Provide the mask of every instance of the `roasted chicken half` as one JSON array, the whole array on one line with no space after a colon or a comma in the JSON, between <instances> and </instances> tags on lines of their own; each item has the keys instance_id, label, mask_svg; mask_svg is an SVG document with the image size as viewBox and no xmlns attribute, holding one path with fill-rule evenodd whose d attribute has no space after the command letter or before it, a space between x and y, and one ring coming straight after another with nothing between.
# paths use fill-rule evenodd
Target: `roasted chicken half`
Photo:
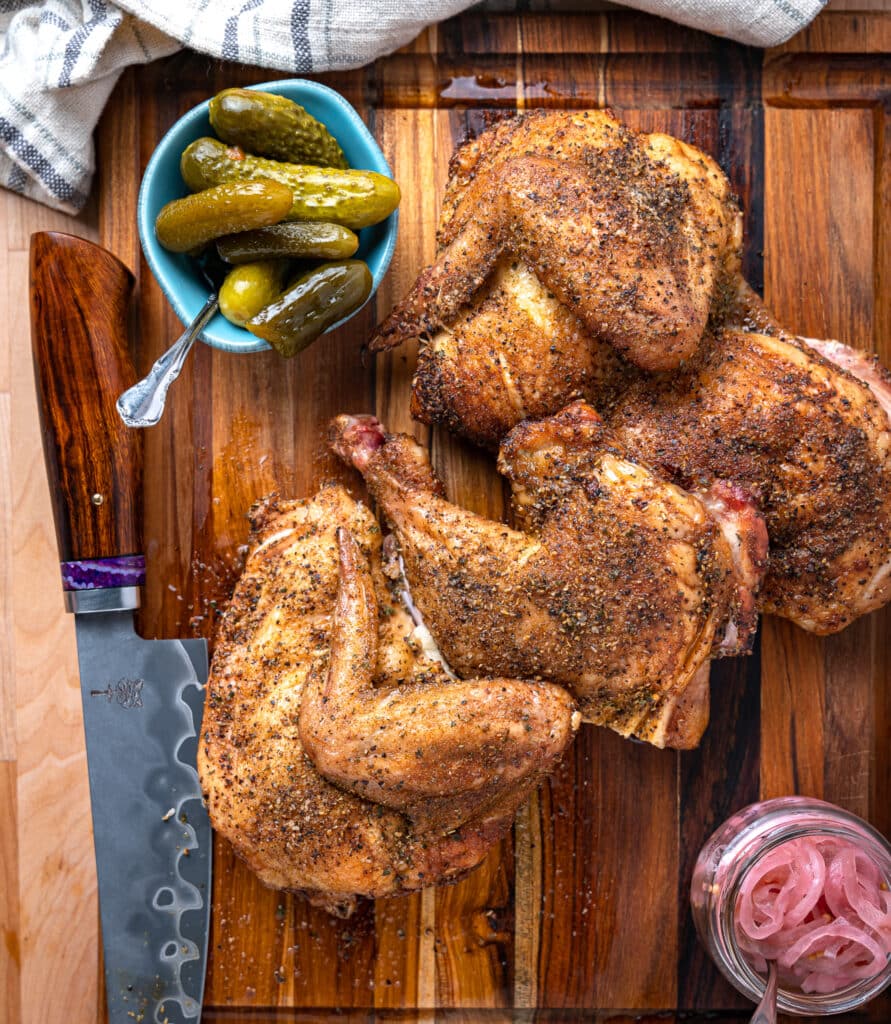
<instances>
[{"instance_id":1,"label":"roasted chicken half","mask_svg":"<svg viewBox=\"0 0 891 1024\"><path fill-rule=\"evenodd\" d=\"M725 176L716 163L700 151L668 135L635 133L604 111L539 111L496 125L460 149L453 160L438 239L439 252L434 264L423 271L408 296L382 325L370 348L379 350L442 327L449 328L473 302L504 256L522 260L553 295L579 319L589 334L614 347L633 364L648 370L671 370L696 352L709 319L734 301L739 281L740 217Z\"/></svg>"},{"instance_id":2,"label":"roasted chicken half","mask_svg":"<svg viewBox=\"0 0 891 1024\"><path fill-rule=\"evenodd\" d=\"M499 679L459 681L421 651L411 620L391 592L380 567L380 530L370 512L334 485L306 501L265 500L252 510L252 535L245 569L221 624L210 672L198 766L212 824L268 886L302 892L334 913L349 913L357 896L386 896L454 880L476 865L510 826L515 810L556 763L571 739L579 718L566 691L547 683Z\"/></svg>"},{"instance_id":3,"label":"roasted chicken half","mask_svg":"<svg viewBox=\"0 0 891 1024\"><path fill-rule=\"evenodd\" d=\"M707 662L713 654L746 649L755 625L753 590L757 590L767 542L762 523L740 492L721 485L708 496L724 522L719 524L702 501L625 457L593 409L579 402L555 417L516 428L502 447L498 468L512 481L514 511L521 529L512 529L455 507L443 498L424 449L406 435L387 435L372 416L340 416L330 427L333 449L359 469L395 534L413 600L450 665L460 676L497 675L546 678L572 689L585 719L662 746L688 747L697 744L708 718ZM724 536L725 524L735 547Z\"/></svg>"},{"instance_id":4,"label":"roasted chicken half","mask_svg":"<svg viewBox=\"0 0 891 1024\"><path fill-rule=\"evenodd\" d=\"M774 331L774 320L741 275L742 220L725 175L709 155L666 134L635 134L603 111L572 112L539 110L499 124L460 148L453 159L438 239L439 257L380 327L368 346L377 352L412 337L422 341L412 394L412 415L425 422L443 424L483 446L496 449L508 430L524 419L550 415L581 396L605 414L636 369L671 370L696 354L710 321ZM492 237L503 242L501 257L480 274L472 292L450 285L463 264L455 251L457 229L466 222L480 231L476 207L482 190L502 195L500 203L528 205L528 229L519 240L493 229ZM503 182L518 162L540 168L542 182L516 197ZM565 183L570 172L585 182L583 203ZM572 287L559 285L564 275L572 278Z\"/></svg>"}]
</instances>

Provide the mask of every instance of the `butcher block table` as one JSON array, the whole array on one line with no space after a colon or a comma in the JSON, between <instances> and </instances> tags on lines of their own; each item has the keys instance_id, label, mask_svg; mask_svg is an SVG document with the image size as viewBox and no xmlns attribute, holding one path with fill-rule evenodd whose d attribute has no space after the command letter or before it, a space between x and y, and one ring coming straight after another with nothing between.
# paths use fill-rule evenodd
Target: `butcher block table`
<instances>
[{"instance_id":1,"label":"butcher block table","mask_svg":"<svg viewBox=\"0 0 891 1024\"><path fill-rule=\"evenodd\" d=\"M397 350L362 367L359 345L433 254L438 205L454 145L493 119L537 106L576 108L609 106L632 127L676 134L716 156L745 207L745 271L785 325L814 336L839 338L891 361L891 5L834 4L787 46L763 53L634 13L470 13L425 33L414 45L363 70L321 76L356 106L383 147L403 190L399 241L389 275L372 303L351 323L287 363L272 352L239 357L198 345L171 394L163 424L146 435L145 543L150 571L140 629L147 637L210 636L236 576L247 535L246 509L261 495L307 496L325 479L338 478L362 495L361 483L324 448L324 425L336 412L375 412L391 429L412 430L427 443L452 500L492 518L506 515L505 488L488 458L444 433L412 424L408 409L414 351ZM719 976L696 939L687 905L691 869L701 843L730 812L760 798L800 792L837 802L891 834L889 616L885 609L829 639L817 639L780 620L765 619L752 657L713 663L711 725L696 752L660 751L585 725L557 774L522 811L513 832L460 885L363 905L350 920L334 920L301 899L268 891L217 840L205 1022L745 1020L752 1009ZM10 1024L77 1024L101 1018L95 879L72 623L63 613L38 431L27 337L27 249L30 232L52 227L97 239L136 272L132 341L138 370L144 372L181 329L140 256L135 223L136 189L155 142L180 114L223 87L273 79L277 74L182 54L124 75L100 124L95 195L83 216L73 220L3 192L4 346L0 369L0 891L0 1021ZM891 1021L887 995L855 1019Z\"/></svg>"}]
</instances>

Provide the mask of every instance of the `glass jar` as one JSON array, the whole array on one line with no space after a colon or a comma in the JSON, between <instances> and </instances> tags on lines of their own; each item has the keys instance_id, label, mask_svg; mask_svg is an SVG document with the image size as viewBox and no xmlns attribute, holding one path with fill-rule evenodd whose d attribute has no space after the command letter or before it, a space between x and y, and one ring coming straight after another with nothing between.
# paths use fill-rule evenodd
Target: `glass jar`
<instances>
[{"instance_id":1,"label":"glass jar","mask_svg":"<svg viewBox=\"0 0 891 1024\"><path fill-rule=\"evenodd\" d=\"M735 988L756 1003L764 993L765 979L756 972L738 946L734 922L737 899L743 879L759 859L783 843L805 836L834 836L853 843L873 860L886 881L891 882L891 844L868 823L841 808L820 800L802 797L782 797L750 805L732 816L712 835L701 850L694 869L691 887L691 904L694 921L701 940L721 972ZM779 989L778 1005L779 1011L799 1015L826 1015L850 1011L874 997L891 982L891 963L890 959L882 972L831 994L809 994Z\"/></svg>"}]
</instances>

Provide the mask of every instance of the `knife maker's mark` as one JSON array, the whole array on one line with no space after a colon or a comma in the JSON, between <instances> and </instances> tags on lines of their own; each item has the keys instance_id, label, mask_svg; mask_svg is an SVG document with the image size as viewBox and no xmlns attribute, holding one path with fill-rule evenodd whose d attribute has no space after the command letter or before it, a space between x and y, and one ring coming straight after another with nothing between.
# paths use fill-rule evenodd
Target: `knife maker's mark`
<instances>
[{"instance_id":1,"label":"knife maker's mark","mask_svg":"<svg viewBox=\"0 0 891 1024\"><path fill-rule=\"evenodd\" d=\"M109 684L105 690L90 690L91 697L104 696L110 704L115 699L121 707L129 709L143 707L143 701L141 695L141 691L144 684L144 680L124 678L113 685Z\"/></svg>"}]
</instances>

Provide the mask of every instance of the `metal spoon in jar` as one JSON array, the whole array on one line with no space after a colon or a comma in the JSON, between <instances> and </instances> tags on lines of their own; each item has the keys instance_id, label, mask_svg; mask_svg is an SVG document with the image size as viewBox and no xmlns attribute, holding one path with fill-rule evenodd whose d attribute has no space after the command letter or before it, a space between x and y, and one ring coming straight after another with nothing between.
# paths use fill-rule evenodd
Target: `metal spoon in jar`
<instances>
[{"instance_id":1,"label":"metal spoon in jar","mask_svg":"<svg viewBox=\"0 0 891 1024\"><path fill-rule=\"evenodd\" d=\"M772 960L768 962L768 977L764 993L751 1019L750 1024L777 1024L777 962Z\"/></svg>"}]
</instances>

